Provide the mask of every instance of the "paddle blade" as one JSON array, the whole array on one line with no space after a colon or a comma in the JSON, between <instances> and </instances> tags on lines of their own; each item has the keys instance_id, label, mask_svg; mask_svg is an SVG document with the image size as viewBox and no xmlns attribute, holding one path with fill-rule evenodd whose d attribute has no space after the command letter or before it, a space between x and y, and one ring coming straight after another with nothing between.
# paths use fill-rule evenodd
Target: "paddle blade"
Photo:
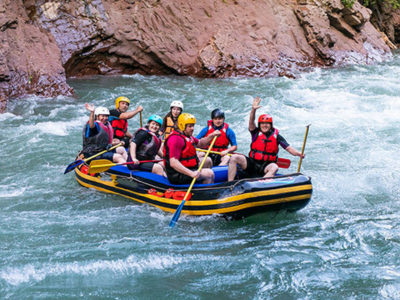
<instances>
[{"instance_id":1,"label":"paddle blade","mask_svg":"<svg viewBox=\"0 0 400 300\"><path fill-rule=\"evenodd\" d=\"M113 163L109 160L104 159L100 159L98 160L94 160L90 163L89 168L89 174L96 173L100 173L106 171L117 164Z\"/></svg>"},{"instance_id":2,"label":"paddle blade","mask_svg":"<svg viewBox=\"0 0 400 300\"><path fill-rule=\"evenodd\" d=\"M172 218L169 224L169 227L174 227L180 216L182 210L185 203L185 200L183 200L180 205L179 205Z\"/></svg>"},{"instance_id":3,"label":"paddle blade","mask_svg":"<svg viewBox=\"0 0 400 300\"><path fill-rule=\"evenodd\" d=\"M291 164L291 160L289 159L282 158L278 158L278 159L277 163L278 167L283 168L289 168Z\"/></svg>"},{"instance_id":4,"label":"paddle blade","mask_svg":"<svg viewBox=\"0 0 400 300\"><path fill-rule=\"evenodd\" d=\"M84 163L84 161L80 159L78 160L77 160L73 162L68 165L64 172L64 174L69 173L69 172L74 170L75 168L83 163Z\"/></svg>"}]
</instances>

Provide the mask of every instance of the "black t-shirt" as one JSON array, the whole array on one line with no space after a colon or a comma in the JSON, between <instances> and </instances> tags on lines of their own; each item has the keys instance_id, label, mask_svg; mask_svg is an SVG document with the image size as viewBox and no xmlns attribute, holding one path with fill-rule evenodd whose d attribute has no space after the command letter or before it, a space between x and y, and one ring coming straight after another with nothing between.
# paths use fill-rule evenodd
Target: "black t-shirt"
<instances>
[{"instance_id":1,"label":"black t-shirt","mask_svg":"<svg viewBox=\"0 0 400 300\"><path fill-rule=\"evenodd\" d=\"M141 145L143 142L147 140L148 143L151 142L152 138L152 135L145 131L141 130L136 134L136 135L133 141L137 146Z\"/></svg>"},{"instance_id":2,"label":"black t-shirt","mask_svg":"<svg viewBox=\"0 0 400 300\"><path fill-rule=\"evenodd\" d=\"M113 116L119 118L121 114L121 112L116 109L112 109L111 111L110 109L110 116Z\"/></svg>"}]
</instances>

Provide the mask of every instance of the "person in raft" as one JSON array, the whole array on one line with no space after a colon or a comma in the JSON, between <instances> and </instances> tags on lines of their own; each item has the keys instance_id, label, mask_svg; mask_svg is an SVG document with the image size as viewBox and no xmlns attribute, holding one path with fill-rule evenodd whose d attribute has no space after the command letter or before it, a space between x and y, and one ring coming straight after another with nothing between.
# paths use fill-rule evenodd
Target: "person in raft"
<instances>
[{"instance_id":1,"label":"person in raft","mask_svg":"<svg viewBox=\"0 0 400 300\"><path fill-rule=\"evenodd\" d=\"M236 136L234 132L225 121L225 115L223 111L219 109L216 109L211 112L211 120L208 121L208 126L203 128L201 132L195 138L200 139L206 137L218 129L222 134L217 138L212 149L212 151L220 152L220 154L210 154L209 156L212 160L214 166L221 165L228 165L230 157L226 154L233 152L237 150L237 145ZM202 157L205 155L205 152L199 152L197 156ZM209 145L205 148L208 149ZM228 148L229 144L231 146Z\"/></svg>"},{"instance_id":2,"label":"person in raft","mask_svg":"<svg viewBox=\"0 0 400 300\"><path fill-rule=\"evenodd\" d=\"M163 157L162 151L160 150L162 142L161 138L159 134L159 130L162 125L162 118L157 115L151 115L148 120L148 124L144 127L139 129L133 134L129 147L129 151L128 162L134 162L134 164L128 164L127 167L133 170L136 169L143 171L151 172L166 177L164 170L163 165L155 162L150 162L140 163L140 161L145 160L154 160L157 154L161 157Z\"/></svg>"},{"instance_id":3,"label":"person in raft","mask_svg":"<svg viewBox=\"0 0 400 300\"><path fill-rule=\"evenodd\" d=\"M107 150L113 145L120 143L117 141L113 140L113 129L108 119L110 113L108 109L104 107L98 107L95 109L93 105L86 103L85 107L90 113L89 121L85 125L82 132L83 138L83 148L81 152L85 158L92 156L102 151ZM116 163L122 163L126 162L127 154L124 147L121 146L116 148L115 152L106 152L95 158L98 159L107 159Z\"/></svg>"},{"instance_id":4,"label":"person in raft","mask_svg":"<svg viewBox=\"0 0 400 300\"><path fill-rule=\"evenodd\" d=\"M129 147L129 142L133 135L128 131L128 119L130 119L143 110L142 106L139 105L136 110L128 111L130 103L130 100L126 97L121 96L116 99L115 104L115 109L110 110L110 115L109 120L114 130L114 137L118 142L122 142L125 147Z\"/></svg>"},{"instance_id":5,"label":"person in raft","mask_svg":"<svg viewBox=\"0 0 400 300\"><path fill-rule=\"evenodd\" d=\"M255 122L256 110L260 108L261 98L257 97L253 99L253 102L249 122L249 130L252 138L252 142L250 147L249 158L243 155L235 154L230 158L228 169L228 181L234 180L236 175L238 165L249 174L254 174L266 177L274 177L278 169L278 165L277 164L279 145L291 154L295 156L306 157L289 145L286 140L282 137L277 129L273 125L273 120L271 116L267 114L260 115L258 119L258 127L256 127Z\"/></svg>"},{"instance_id":6,"label":"person in raft","mask_svg":"<svg viewBox=\"0 0 400 300\"><path fill-rule=\"evenodd\" d=\"M165 138L166 140L173 130L177 128L177 122L178 118L182 112L183 110L183 103L180 101L175 100L171 102L170 107L170 112L164 117L163 122L163 126L161 131L164 136L164 140Z\"/></svg>"},{"instance_id":7,"label":"person in raft","mask_svg":"<svg viewBox=\"0 0 400 300\"><path fill-rule=\"evenodd\" d=\"M212 140L215 136L219 136L222 134L217 130L206 137L199 139L193 137L193 133L196 120L194 116L187 113L183 113L178 118L177 122L178 128L171 133L166 140L164 146L164 156L167 175L169 181L174 184L189 184L195 178L205 184L214 182L214 173L211 168L212 164L211 160L208 158L204 165L206 167L199 171L198 170L200 160L196 154L196 147L206 147Z\"/></svg>"}]
</instances>

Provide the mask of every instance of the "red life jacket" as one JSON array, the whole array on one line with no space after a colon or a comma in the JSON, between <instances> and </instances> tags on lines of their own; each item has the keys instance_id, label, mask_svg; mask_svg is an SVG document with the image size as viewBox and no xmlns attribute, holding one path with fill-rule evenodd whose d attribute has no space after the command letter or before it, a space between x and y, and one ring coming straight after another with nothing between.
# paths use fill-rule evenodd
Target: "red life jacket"
<instances>
[{"instance_id":1,"label":"red life jacket","mask_svg":"<svg viewBox=\"0 0 400 300\"><path fill-rule=\"evenodd\" d=\"M198 163L199 161L196 152L196 148L194 143L194 139L192 137L188 137L181 133L176 131L172 131L172 132L169 136L165 142L164 147L164 152L165 164L166 168L172 168L170 167L169 154L169 148L168 141L171 136L179 136L184 140L185 144L180 157L179 160L181 164L187 168L196 168L198 167Z\"/></svg>"},{"instance_id":2,"label":"red life jacket","mask_svg":"<svg viewBox=\"0 0 400 300\"><path fill-rule=\"evenodd\" d=\"M120 139L120 140L124 138L127 131L128 125L128 124L127 120L118 118L116 117L110 116L109 118L112 126L114 130L114 137Z\"/></svg>"},{"instance_id":3,"label":"red life jacket","mask_svg":"<svg viewBox=\"0 0 400 300\"><path fill-rule=\"evenodd\" d=\"M279 132L275 127L274 129L274 133L267 138L267 136L259 130L257 138L251 145L251 149L249 153L249 157L259 161L272 162L277 162L277 155L279 150L278 145L277 139Z\"/></svg>"},{"instance_id":4,"label":"red life jacket","mask_svg":"<svg viewBox=\"0 0 400 300\"><path fill-rule=\"evenodd\" d=\"M220 130L221 134L216 140L211 151L215 151L220 152L225 150L228 149L230 142L227 136L227 130L229 125L225 122L224 125L222 129ZM204 136L206 137L215 131L215 130L212 125L212 120L208 120L208 130L206 135ZM209 143L208 146L210 145L212 143ZM208 147L207 148L204 149L208 149Z\"/></svg>"},{"instance_id":5,"label":"red life jacket","mask_svg":"<svg viewBox=\"0 0 400 300\"><path fill-rule=\"evenodd\" d=\"M99 121L96 121L107 133L109 137L109 144L111 144L113 139L114 131L109 121L108 123L107 121L106 125L105 125Z\"/></svg>"}]
</instances>

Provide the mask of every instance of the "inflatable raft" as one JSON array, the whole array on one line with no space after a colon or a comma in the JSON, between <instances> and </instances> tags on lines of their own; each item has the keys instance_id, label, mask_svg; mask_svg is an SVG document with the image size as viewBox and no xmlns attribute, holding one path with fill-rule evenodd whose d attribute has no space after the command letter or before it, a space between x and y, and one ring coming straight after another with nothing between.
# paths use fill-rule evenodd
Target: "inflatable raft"
<instances>
[{"instance_id":1,"label":"inflatable raft","mask_svg":"<svg viewBox=\"0 0 400 300\"><path fill-rule=\"evenodd\" d=\"M184 214L200 216L218 214L234 219L240 219L259 213L285 211L293 212L304 208L310 201L312 194L312 187L311 178L300 173L278 176L271 178L246 178L227 182L227 167L213 167L215 175L215 184L195 184L182 210ZM87 188L94 188L100 191L120 195L142 203L147 203L167 212L174 213L184 197L189 185L173 185L164 177L147 172L129 170L126 166L115 166L102 173L96 174L88 174L89 168L85 163L74 169L78 183Z\"/></svg>"}]
</instances>

